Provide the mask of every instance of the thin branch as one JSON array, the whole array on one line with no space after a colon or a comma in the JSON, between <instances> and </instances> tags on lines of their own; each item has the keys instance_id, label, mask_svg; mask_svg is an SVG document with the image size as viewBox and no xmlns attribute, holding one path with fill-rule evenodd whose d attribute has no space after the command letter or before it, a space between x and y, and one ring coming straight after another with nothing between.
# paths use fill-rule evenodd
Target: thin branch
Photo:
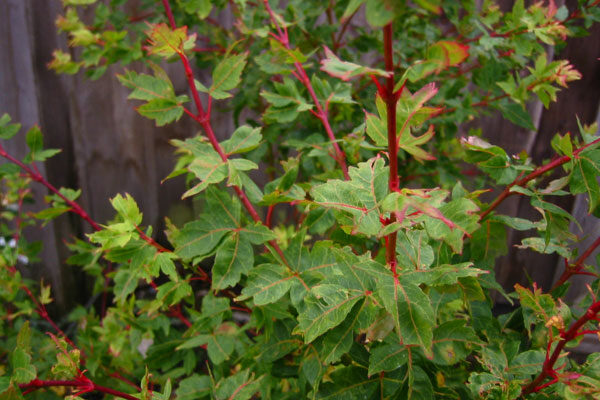
<instances>
[{"instance_id":1,"label":"thin branch","mask_svg":"<svg viewBox=\"0 0 600 400\"><path fill-rule=\"evenodd\" d=\"M338 35L333 44L333 51L336 52L342 45L342 40L344 35L349 27L352 20L359 10L357 9L344 21Z\"/></svg>"},{"instance_id":2,"label":"thin branch","mask_svg":"<svg viewBox=\"0 0 600 400\"><path fill-rule=\"evenodd\" d=\"M480 220L482 220L501 204L506 198L517 193L510 190L515 186L522 186L526 184L530 181L568 162L573 158L577 158L579 154L590 146L600 143L600 138L599 138L573 151L573 155L571 157L566 155L555 159L552 161L544 165L539 167L529 174L522 178L520 177L507 186L502 192L480 216Z\"/></svg>"},{"instance_id":3,"label":"thin branch","mask_svg":"<svg viewBox=\"0 0 600 400\"><path fill-rule=\"evenodd\" d=\"M19 387L24 390L24 394L47 387L71 387L79 389L78 395L95 391L111 395L120 398L128 400L139 400L137 397L106 387L98 385L85 376L81 376L73 380L45 380L35 379L26 384L20 384Z\"/></svg>"},{"instance_id":4,"label":"thin branch","mask_svg":"<svg viewBox=\"0 0 600 400\"><path fill-rule=\"evenodd\" d=\"M561 276L558 280L553 286L551 290L552 291L559 287L567 281L571 276L575 275L582 274L581 270L583 269L585 260L600 246L600 237L598 237L581 255L573 264L569 264L565 259L565 269Z\"/></svg>"},{"instance_id":5,"label":"thin branch","mask_svg":"<svg viewBox=\"0 0 600 400\"><path fill-rule=\"evenodd\" d=\"M99 224L91 218L87 212L77 203L69 199L61 193L59 189L58 189L44 178L34 165L34 168L29 167L19 160L8 154L2 145L0 145L0 156L6 159L12 163L18 166L33 180L41 184L64 201L70 208L70 211L74 213L90 224L94 230L98 231L102 230ZM140 238L160 251L169 251L159 244L153 239L144 234L139 228L137 228L140 234Z\"/></svg>"},{"instance_id":6,"label":"thin branch","mask_svg":"<svg viewBox=\"0 0 600 400\"><path fill-rule=\"evenodd\" d=\"M188 85L195 103L197 114L195 114L186 109L184 111L201 125L213 148L225 163L228 159L228 155L223 150L214 133L210 120L210 112L206 112L200 100L199 94L194 82L193 72L189 60L183 51L179 51L179 56L184 67ZM255 222L262 222L261 218L243 190L239 186L233 185L233 189L247 211ZM162 0L163 5L172 29L177 29L173 16L170 6L169 0ZM285 260L283 252L278 244L275 240L271 240L269 243L281 258ZM211 97L209 95L209 105L211 101Z\"/></svg>"},{"instance_id":7,"label":"thin branch","mask_svg":"<svg viewBox=\"0 0 600 400\"><path fill-rule=\"evenodd\" d=\"M379 87L379 92L384 91L384 96L382 96L386 104L387 116L388 152L390 167L389 183L388 184L390 193L400 190L399 189L397 142L396 132L397 128L396 115L396 106L398 98L394 91L395 82L394 73L393 50L393 31L392 24L390 23L383 28L385 68L389 75L386 79L386 84L385 89ZM394 232L385 237L386 255L386 260L396 278L396 245L397 233ZM385 223L391 223L396 222L397 218L396 213L392 213L390 219Z\"/></svg>"},{"instance_id":8,"label":"thin branch","mask_svg":"<svg viewBox=\"0 0 600 400\"><path fill-rule=\"evenodd\" d=\"M295 75L305 87L313 101L317 111L313 113L321 122L334 148L335 154L332 155L340 167L346 180L350 180L346 163L346 158L344 153L338 144L336 138L329 121L327 112L323 107L318 99L308 76L304 68L300 62L296 61L294 64L296 74ZM272 34L272 36L284 46L287 50L291 50L287 28L280 27L275 14L269 5L268 0L263 0L266 9L269 14L272 23L274 24L278 35Z\"/></svg>"},{"instance_id":9,"label":"thin branch","mask_svg":"<svg viewBox=\"0 0 600 400\"><path fill-rule=\"evenodd\" d=\"M580 335L580 328L584 326L587 322L594 320L600 310L600 302L594 302L588 309L585 314L574 323L569 330L565 332L561 332L559 341L551 355L548 352L540 374L531 382L527 385L523 387L521 396L525 396L533 392L537 392L545 387L549 386L549 384L541 384L545 379L550 376L555 378L551 383L556 383L559 379L555 379L557 374L554 365L559 357L566 344Z\"/></svg>"}]
</instances>

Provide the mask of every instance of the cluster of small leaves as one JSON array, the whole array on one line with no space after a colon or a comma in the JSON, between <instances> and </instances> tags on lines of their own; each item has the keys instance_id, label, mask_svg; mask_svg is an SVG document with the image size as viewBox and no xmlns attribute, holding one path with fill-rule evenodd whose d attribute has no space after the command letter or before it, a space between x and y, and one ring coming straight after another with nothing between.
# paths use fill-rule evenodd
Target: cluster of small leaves
<instances>
[{"instance_id":1,"label":"cluster of small leaves","mask_svg":"<svg viewBox=\"0 0 600 400\"><path fill-rule=\"evenodd\" d=\"M83 67L91 78L99 77L110 64L145 59L147 71L122 70L118 76L141 115L163 127L189 114L206 134L172 142L179 156L170 178L185 176L189 188L181 197L192 198L199 213L180 226L166 220L166 243L156 244L133 197L120 193L109 200L116 217L83 238L70 240L68 264L81 267L94 281L93 296L104 300L77 307L61 321L72 341L43 333L55 329L43 306L51 302L49 287L25 281L19 272L38 250L21 237L21 227L71 212L81 191L62 188L47 196L48 208L33 215L22 210L31 180L43 181L34 165L57 153L43 147L41 130L34 127L26 135L29 154L0 167L3 187L0 270L0 346L0 396L53 398L110 387L143 399L374 399L510 399L530 394L534 398L557 392L566 398L598 395L600 359L591 355L584 365L547 366L555 348L578 342L581 332L598 332L594 315L578 327L578 315L558 298L565 288L548 294L534 286L506 294L494 278L495 259L506 251L506 229L537 232L520 247L573 259L572 215L550 202L548 196L586 193L590 213L598 214L600 153L590 127L581 127L581 140L567 133L552 140L559 158L544 166L533 166L527 156L510 157L505 150L474 135L459 143L455 135L460 125L490 107L518 126L534 129L524 105L534 93L547 108L559 89L581 76L566 60L548 61L545 46L558 44L571 32L569 22L577 17L589 24L600 19L597 4L583 1L572 13L551 1L526 7L520 0L505 14L493 2L421 0L410 2L376 0L267 2L188 0L143 2L126 8L123 1L63 0L65 11L56 25L81 52L56 52L50 67L61 73L76 73ZM495 206L478 199L485 183L507 187L505 196L515 193L529 197L541 219L532 221L491 213ZM383 48L381 28L393 23L393 58L399 60L394 73L364 61ZM237 127L220 141L214 137L211 112L231 107ZM161 64L183 60L191 93L178 93ZM493 313L492 289L521 305L514 312L497 316ZM391 190L389 152L399 149L401 188ZM0 118L0 139L9 139L21 129L6 116ZM483 173L475 182L462 179L458 166L467 161ZM209 83L193 78L185 63L189 60L210 72ZM269 181L259 185L251 178L262 163L270 172ZM226 8L235 21L234 28L220 25L216 17ZM553 385L525 389L543 371ZM341 172L330 129L350 168ZM60 387L31 393L53 381L69 382L74 391ZM546 184L546 173L561 166L565 176ZM595 307L596 283L583 307ZM82 22L85 11L95 14L92 24ZM396 77L392 94L382 82ZM388 260L387 249L395 247L394 262ZM273 213L274 207L289 210L288 215ZM366 24L352 22L364 12Z\"/></svg>"}]
</instances>

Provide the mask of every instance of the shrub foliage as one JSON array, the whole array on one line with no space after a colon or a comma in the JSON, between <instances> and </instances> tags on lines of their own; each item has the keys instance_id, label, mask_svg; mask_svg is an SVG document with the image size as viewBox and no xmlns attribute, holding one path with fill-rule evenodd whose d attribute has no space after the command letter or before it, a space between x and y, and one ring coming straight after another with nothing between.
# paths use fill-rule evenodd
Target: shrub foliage
<instances>
[{"instance_id":1,"label":"shrub foliage","mask_svg":"<svg viewBox=\"0 0 600 400\"><path fill-rule=\"evenodd\" d=\"M579 132L559 132L551 143L557 157L535 166L525 153L509 156L499 143L487 143L478 129L467 131L464 124L493 111L522 128L536 129L525 105L538 99L546 108L569 82L582 77L566 60L549 60L548 50L573 35L582 35L600 16L598 1L581 0L573 11L550 0L526 6L519 0L505 13L493 1L289 0L185 0L137 1L64 0L64 14L55 21L75 51L56 51L49 67L60 73L100 77L112 63L120 65L117 79L130 90L131 106L161 127L189 117L199 125L199 135L172 142L178 155L169 179L185 179L187 190L182 195L199 212L183 225L166 220L168 242L158 243L132 196L121 193L110 199L116 217L104 224L96 223L77 202L80 190L53 187L35 167L58 151L44 148L42 134L36 126L25 134L30 153L19 160L0 147L2 187L0 297L0 397L8 399L39 398L85 398L162 399L431 399L600 398L600 357L592 353L582 365L567 359L567 350L588 334L598 334L598 280L576 309L561 301L573 274L599 275L589 258L600 239L580 255L573 249L579 238L594 232L569 232L574 216L551 202L553 196L585 194L590 214L598 215L600 153L594 127L582 126ZM66 262L86 272L94 287L90 301L65 315L49 315L45 307L52 302L51 287L22 277L41 247L22 236L23 227L43 223L71 211L89 222L93 233L67 242L72 255ZM566 271L549 292L534 284L506 293L494 278L495 260L507 251L506 229L527 231L519 250L558 254L565 259ZM527 196L540 216L536 221L499 214L496 207L511 195ZM48 188L47 208L34 214L22 211L33 183ZM163 66L176 62L189 87L178 94ZM21 131L7 114L0 119L0 138L7 140ZM237 126L231 133L212 123L213 114L228 111ZM496 296L503 296L515 306L512 312L496 316L492 310ZM197 69L209 70L211 79L197 80ZM481 197L491 187L500 188L496 197Z\"/></svg>"}]
</instances>

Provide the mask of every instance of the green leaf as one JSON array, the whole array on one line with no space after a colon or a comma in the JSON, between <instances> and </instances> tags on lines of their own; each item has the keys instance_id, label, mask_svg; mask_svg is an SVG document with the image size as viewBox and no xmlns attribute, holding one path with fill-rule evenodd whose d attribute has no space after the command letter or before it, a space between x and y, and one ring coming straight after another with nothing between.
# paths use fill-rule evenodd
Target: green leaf
<instances>
[{"instance_id":1,"label":"green leaf","mask_svg":"<svg viewBox=\"0 0 600 400\"><path fill-rule=\"evenodd\" d=\"M209 185L220 182L226 178L229 172L226 162L222 160L219 154L207 143L200 143L195 146L193 162L192 160L187 169L201 181L183 194L182 198L186 198L204 191Z\"/></svg>"},{"instance_id":2,"label":"green leaf","mask_svg":"<svg viewBox=\"0 0 600 400\"><path fill-rule=\"evenodd\" d=\"M427 131L420 136L416 137L409 133L402 135L399 139L398 144L399 148L414 156L415 159L420 162L430 160L435 160L435 156L428 153L419 147L420 146L430 141L434 134L433 124L431 125Z\"/></svg>"},{"instance_id":3,"label":"green leaf","mask_svg":"<svg viewBox=\"0 0 600 400\"><path fill-rule=\"evenodd\" d=\"M179 280L179 277L177 273L176 267L172 259L178 258L175 254L166 252L156 252L154 259L154 264L166 275L172 280L175 281Z\"/></svg>"},{"instance_id":4,"label":"green leaf","mask_svg":"<svg viewBox=\"0 0 600 400\"><path fill-rule=\"evenodd\" d=\"M152 76L147 74L139 74L134 71L127 71L122 75L117 75L117 77L122 84L127 87L134 90L129 94L128 99L133 99L149 101L155 99L174 99L176 96L171 82L167 79L165 74L161 74L156 76Z\"/></svg>"},{"instance_id":5,"label":"green leaf","mask_svg":"<svg viewBox=\"0 0 600 400\"><path fill-rule=\"evenodd\" d=\"M501 102L497 104L503 116L510 121L519 126L532 131L536 130L535 126L533 123L531 116L525 109L523 105L512 102L509 103Z\"/></svg>"},{"instance_id":6,"label":"green leaf","mask_svg":"<svg viewBox=\"0 0 600 400\"><path fill-rule=\"evenodd\" d=\"M195 15L201 20L202 20L209 16L212 9L212 5L211 0L180 0L179 2L186 13Z\"/></svg>"},{"instance_id":7,"label":"green leaf","mask_svg":"<svg viewBox=\"0 0 600 400\"><path fill-rule=\"evenodd\" d=\"M436 159L434 157L418 147L428 142L434 134L432 125L425 133L418 137L411 135L411 128L420 126L426 120L439 111L439 109L430 107L424 107L425 103L436 95L438 90L433 82L424 86L413 94L409 96L405 95L399 99L396 108L398 130L397 135L398 144L399 148L414 156L419 161Z\"/></svg>"},{"instance_id":8,"label":"green leaf","mask_svg":"<svg viewBox=\"0 0 600 400\"><path fill-rule=\"evenodd\" d=\"M23 397L22 393L18 386L13 383L6 377L0 377L0 397L4 400L25 400L25 397ZM3 381L5 381L6 387L3 387Z\"/></svg>"},{"instance_id":9,"label":"green leaf","mask_svg":"<svg viewBox=\"0 0 600 400\"><path fill-rule=\"evenodd\" d=\"M430 400L434 398L434 388L428 375L420 366L413 366L408 370L409 376L399 394L399 398L410 400Z\"/></svg>"},{"instance_id":10,"label":"green leaf","mask_svg":"<svg viewBox=\"0 0 600 400\"><path fill-rule=\"evenodd\" d=\"M226 92L235 88L241 82L241 74L247 62L248 53L246 53L225 57L215 68L212 75L213 82L209 90L210 95L217 99L221 99L231 97L231 94L227 93Z\"/></svg>"},{"instance_id":11,"label":"green leaf","mask_svg":"<svg viewBox=\"0 0 600 400\"><path fill-rule=\"evenodd\" d=\"M133 89L128 98L147 101L146 103L136 109L140 114L149 118L155 120L157 126L162 126L168 123L178 120L184 112L182 104L190 100L186 95L176 96L172 84L164 71L158 67L154 67L155 72L155 76L144 74L138 74L132 71L126 71L125 74L117 76L120 82L127 87Z\"/></svg>"},{"instance_id":12,"label":"green leaf","mask_svg":"<svg viewBox=\"0 0 600 400\"><path fill-rule=\"evenodd\" d=\"M545 359L545 351L540 349L535 350L529 350L519 354L515 358L511 360L508 372L523 379L528 379L532 375L538 374L542 369Z\"/></svg>"},{"instance_id":13,"label":"green leaf","mask_svg":"<svg viewBox=\"0 0 600 400\"><path fill-rule=\"evenodd\" d=\"M183 114L183 108L180 103L184 101L175 101L182 99L178 98L176 100L156 99L151 100L137 108L137 110L141 115L153 120L155 120L156 126L163 126L174 121L178 121ZM182 97L186 99L188 97Z\"/></svg>"},{"instance_id":14,"label":"green leaf","mask_svg":"<svg viewBox=\"0 0 600 400\"><path fill-rule=\"evenodd\" d=\"M236 129L232 135L231 138L225 141L221 142L223 149L227 155L245 153L254 149L259 145L262 138L261 132L261 128L252 128L246 125L243 125Z\"/></svg>"},{"instance_id":15,"label":"green leaf","mask_svg":"<svg viewBox=\"0 0 600 400\"><path fill-rule=\"evenodd\" d=\"M142 215L134 199L130 194L126 193L124 198L122 195L118 194L112 199L110 200L113 207L125 221L130 222L135 225L141 224L142 220Z\"/></svg>"},{"instance_id":16,"label":"green leaf","mask_svg":"<svg viewBox=\"0 0 600 400\"><path fill-rule=\"evenodd\" d=\"M176 398L179 400L196 400L208 397L211 392L211 382L209 376L205 375L202 376L194 374L180 381L177 391L176 389Z\"/></svg>"},{"instance_id":17,"label":"green leaf","mask_svg":"<svg viewBox=\"0 0 600 400\"><path fill-rule=\"evenodd\" d=\"M275 233L261 223L258 222L253 225L248 225L241 229L241 234L242 238L249 241L253 244L262 244L268 241L276 239L277 237Z\"/></svg>"},{"instance_id":18,"label":"green leaf","mask_svg":"<svg viewBox=\"0 0 600 400\"><path fill-rule=\"evenodd\" d=\"M327 332L315 340L314 344L318 348L324 364L331 364L340 360L342 356L350 350L355 337L355 332L367 328L373 321L375 317L375 308L367 298L356 303L351 311L341 324Z\"/></svg>"},{"instance_id":19,"label":"green leaf","mask_svg":"<svg viewBox=\"0 0 600 400\"><path fill-rule=\"evenodd\" d=\"M347 19L355 13L362 4L366 2L366 0L350 0L341 18L339 18L343 21L347 20Z\"/></svg>"},{"instance_id":20,"label":"green leaf","mask_svg":"<svg viewBox=\"0 0 600 400\"><path fill-rule=\"evenodd\" d=\"M427 51L427 61L433 62L437 65L436 72L439 72L449 67L459 65L469 57L469 46L467 45L452 41L445 40L441 40L430 46ZM427 1L423 1L423 0L418 3L430 3ZM441 7L437 6L437 9L441 11Z\"/></svg>"},{"instance_id":21,"label":"green leaf","mask_svg":"<svg viewBox=\"0 0 600 400\"><path fill-rule=\"evenodd\" d=\"M330 382L324 383L320 386L316 398L330 400L346 400L373 399L379 387L379 377L368 377L366 369L356 366L337 368L330 376Z\"/></svg>"},{"instance_id":22,"label":"green leaf","mask_svg":"<svg viewBox=\"0 0 600 400\"><path fill-rule=\"evenodd\" d=\"M522 307L523 316L525 324L525 328L530 332L531 326L540 322L544 324L548 323L553 316L557 315L556 305L553 297L549 294L543 294L541 288L540 290L535 283L532 291L518 284L515 285L515 290L519 297Z\"/></svg>"},{"instance_id":23,"label":"green leaf","mask_svg":"<svg viewBox=\"0 0 600 400\"><path fill-rule=\"evenodd\" d=\"M42 162L60 152L62 150L55 149L51 149L43 150L43 136L38 126L34 126L27 132L26 137L26 143L30 151L24 158L24 162L29 163L34 161L38 161Z\"/></svg>"},{"instance_id":24,"label":"green leaf","mask_svg":"<svg viewBox=\"0 0 600 400\"><path fill-rule=\"evenodd\" d=\"M415 0L415 3L424 9L438 15L440 15L442 12L441 0Z\"/></svg>"},{"instance_id":25,"label":"green leaf","mask_svg":"<svg viewBox=\"0 0 600 400\"><path fill-rule=\"evenodd\" d=\"M300 372L306 379L310 384L310 385L314 387L324 374L325 370L324 366L320 358L318 353L314 347L309 345L302 356L302 360L300 364Z\"/></svg>"},{"instance_id":26,"label":"green leaf","mask_svg":"<svg viewBox=\"0 0 600 400\"><path fill-rule=\"evenodd\" d=\"M241 206L238 200L233 200L227 193L212 188L208 188L206 196L206 206L205 213L201 215L198 219L187 224L173 238L176 254L186 259L189 259L200 256L205 256L211 253L226 234L240 228L239 220L241 216Z\"/></svg>"},{"instance_id":27,"label":"green leaf","mask_svg":"<svg viewBox=\"0 0 600 400\"><path fill-rule=\"evenodd\" d=\"M369 361L369 368L368 375L371 376L382 371L392 371L401 367L407 363L409 359L408 347L397 342L397 340L386 340L386 342L375 346L371 349Z\"/></svg>"},{"instance_id":28,"label":"green leaf","mask_svg":"<svg viewBox=\"0 0 600 400\"><path fill-rule=\"evenodd\" d=\"M433 218L427 218L425 224L428 235L433 239L440 239L450 245L455 252L460 254L462 253L464 236L469 235L479 227L479 216L475 213L480 210L473 201L466 198L458 198L439 207L439 210L448 220L452 221L452 226L448 226L448 223L442 220Z\"/></svg>"},{"instance_id":29,"label":"green leaf","mask_svg":"<svg viewBox=\"0 0 600 400\"><path fill-rule=\"evenodd\" d=\"M376 116L370 113L366 113L366 132L368 136L372 139L377 146L387 146L388 141L387 134L387 122ZM381 99L378 95L377 100Z\"/></svg>"},{"instance_id":30,"label":"green leaf","mask_svg":"<svg viewBox=\"0 0 600 400\"><path fill-rule=\"evenodd\" d=\"M304 336L305 343L309 343L322 334L340 324L347 316L350 312L354 304L365 295L363 292L347 289L341 286L330 284L322 284L312 288L305 300L305 307L299 315L297 331L302 333Z\"/></svg>"},{"instance_id":31,"label":"green leaf","mask_svg":"<svg viewBox=\"0 0 600 400\"><path fill-rule=\"evenodd\" d=\"M249 400L259 389L261 382L265 376L264 374L256 379L254 373L250 373L248 368L228 377L223 379L217 383L216 390L216 399L221 400L233 399L238 400Z\"/></svg>"},{"instance_id":32,"label":"green leaf","mask_svg":"<svg viewBox=\"0 0 600 400\"><path fill-rule=\"evenodd\" d=\"M170 306L181 303L182 300L191 296L192 296L192 289L188 282L181 280L175 282L171 281L165 283L159 286L156 296L159 301L168 306Z\"/></svg>"},{"instance_id":33,"label":"green leaf","mask_svg":"<svg viewBox=\"0 0 600 400\"><path fill-rule=\"evenodd\" d=\"M399 265L409 265L411 269L415 269L418 270L430 267L434 260L434 250L428 243L429 238L424 230L410 230L408 231L400 231L397 235L397 252L400 256L399 261Z\"/></svg>"},{"instance_id":34,"label":"green leaf","mask_svg":"<svg viewBox=\"0 0 600 400\"><path fill-rule=\"evenodd\" d=\"M176 54L183 54L184 50L190 49L194 47L196 39L196 33L188 37L187 30L187 26L179 27L181 28L172 29L165 23L161 23L159 24L150 24L150 29L145 32L149 39L149 44L148 48L149 54L156 54L164 58L168 58Z\"/></svg>"},{"instance_id":35,"label":"green leaf","mask_svg":"<svg viewBox=\"0 0 600 400\"><path fill-rule=\"evenodd\" d=\"M115 285L114 290L115 296L118 302L122 304L129 295L134 291L137 286L139 278L135 271L129 270L131 269L120 268L114 277Z\"/></svg>"},{"instance_id":36,"label":"green leaf","mask_svg":"<svg viewBox=\"0 0 600 400\"><path fill-rule=\"evenodd\" d=\"M65 213L70 211L72 208L69 206L61 206L57 207L53 207L45 209L34 214L37 219L51 220Z\"/></svg>"},{"instance_id":37,"label":"green leaf","mask_svg":"<svg viewBox=\"0 0 600 400\"><path fill-rule=\"evenodd\" d=\"M321 70L328 73L330 75L338 78L344 81L348 81L352 78L364 75L389 77L390 73L384 70L372 68L353 63L340 60L327 46L324 46L325 56L321 61Z\"/></svg>"},{"instance_id":38,"label":"green leaf","mask_svg":"<svg viewBox=\"0 0 600 400\"><path fill-rule=\"evenodd\" d=\"M202 317L209 326L214 329L222 323L224 318L231 318L230 299L223 297L215 297L211 292L202 298L202 305L201 309L202 313Z\"/></svg>"},{"instance_id":39,"label":"green leaf","mask_svg":"<svg viewBox=\"0 0 600 400\"><path fill-rule=\"evenodd\" d=\"M502 147L494 146L475 136L471 136L467 140L463 140L462 143L467 149L465 161L477 164L478 168L492 177L497 183L502 185L512 183L518 175L518 170L512 167L510 159Z\"/></svg>"},{"instance_id":40,"label":"green leaf","mask_svg":"<svg viewBox=\"0 0 600 400\"><path fill-rule=\"evenodd\" d=\"M402 278L398 279L389 276L385 279L380 280L378 288L378 293L383 302L386 309L392 316L394 321L397 334L400 342L406 345L411 344L419 345L423 350L426 356L430 359L433 355L432 349L433 329L435 321L434 314L429 297L415 284L403 282Z\"/></svg>"},{"instance_id":41,"label":"green leaf","mask_svg":"<svg viewBox=\"0 0 600 400\"><path fill-rule=\"evenodd\" d=\"M598 183L598 176L600 176L600 149L581 152L573 161L573 167L572 174L569 180L570 187L573 194L584 193L588 193L588 213L592 213L597 208L600 203L600 187Z\"/></svg>"},{"instance_id":42,"label":"green leaf","mask_svg":"<svg viewBox=\"0 0 600 400\"><path fill-rule=\"evenodd\" d=\"M218 291L237 284L244 273L244 275L253 267L254 261L254 256L252 248L249 242L244 239L239 233L234 233L227 237L219 247L217 251L214 265L212 269L212 289Z\"/></svg>"},{"instance_id":43,"label":"green leaf","mask_svg":"<svg viewBox=\"0 0 600 400\"><path fill-rule=\"evenodd\" d=\"M544 238L536 237L523 238L520 245L515 245L515 247L523 249L529 248L537 252L544 254L551 254L555 252L565 259L571 259L571 249L569 249L568 244L560 242L554 238L549 238L551 239L547 242Z\"/></svg>"},{"instance_id":44,"label":"green leaf","mask_svg":"<svg viewBox=\"0 0 600 400\"><path fill-rule=\"evenodd\" d=\"M16 383L27 383L36 378L37 374L37 369L31 362L30 348L31 332L28 320L21 327L17 336L16 345L10 357L10 363L12 370L12 381Z\"/></svg>"},{"instance_id":45,"label":"green leaf","mask_svg":"<svg viewBox=\"0 0 600 400\"><path fill-rule=\"evenodd\" d=\"M331 208L342 211L347 217L343 215L340 221L347 232L357 232L369 235L377 235L382 228L379 217L382 213L378 205L387 193L388 170L383 159L375 157L366 162L359 163L357 167L349 167L350 181L330 180L324 184L312 187L311 194L316 203L324 207Z\"/></svg>"},{"instance_id":46,"label":"green leaf","mask_svg":"<svg viewBox=\"0 0 600 400\"><path fill-rule=\"evenodd\" d=\"M367 0L366 7L366 18L368 23L374 28L379 28L391 22L403 7L403 3L395 0Z\"/></svg>"},{"instance_id":47,"label":"green leaf","mask_svg":"<svg viewBox=\"0 0 600 400\"><path fill-rule=\"evenodd\" d=\"M288 292L292 283L291 281L294 277L288 269L281 265L277 264L262 264L252 269L249 274L246 287L242 290L242 294L235 301L239 301L247 299L251 297L256 305L263 305L275 302Z\"/></svg>"},{"instance_id":48,"label":"green leaf","mask_svg":"<svg viewBox=\"0 0 600 400\"><path fill-rule=\"evenodd\" d=\"M11 119L9 115L5 113L0 118L0 139L8 140L15 136L21 128L21 124L17 123L13 124L10 124Z\"/></svg>"},{"instance_id":49,"label":"green leaf","mask_svg":"<svg viewBox=\"0 0 600 400\"><path fill-rule=\"evenodd\" d=\"M454 365L463 360L473 351L473 346L480 342L472 328L465 326L465 321L459 320L453 320L444 323L435 328L433 332L433 349L434 357L432 361L437 364L449 366Z\"/></svg>"},{"instance_id":50,"label":"green leaf","mask_svg":"<svg viewBox=\"0 0 600 400\"><path fill-rule=\"evenodd\" d=\"M292 330L296 323L290 319L278 319L273 322L272 332L268 335L263 335L263 343L257 343L257 347L261 350L255 357L260 363L271 363L298 349L303 344L299 337L292 337Z\"/></svg>"}]
</instances>

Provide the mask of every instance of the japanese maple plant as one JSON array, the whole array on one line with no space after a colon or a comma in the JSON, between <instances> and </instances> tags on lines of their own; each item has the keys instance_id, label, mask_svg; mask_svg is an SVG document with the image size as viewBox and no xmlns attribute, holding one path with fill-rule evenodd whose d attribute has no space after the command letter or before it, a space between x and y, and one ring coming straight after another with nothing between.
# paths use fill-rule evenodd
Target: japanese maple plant
<instances>
[{"instance_id":1,"label":"japanese maple plant","mask_svg":"<svg viewBox=\"0 0 600 400\"><path fill-rule=\"evenodd\" d=\"M203 399L429 399L600 398L600 357L593 353L581 364L567 356L586 334L599 334L600 288L596 279L581 302L571 306L562 301L572 275L598 276L598 266L590 258L600 239L578 255L575 245L580 238L597 232L568 232L573 216L550 201L557 195L586 195L589 214L598 215L600 152L594 126L581 126L580 132L558 132L551 144L557 156L538 166L525 154L509 156L499 143L488 143L477 128L477 117L494 112L525 129L536 129L525 106L536 100L548 107L560 89L582 76L565 60L552 60L547 51L600 20L599 0L580 0L575 10L544 0L527 6L520 0L506 13L492 1L392 0L140 0L63 0L64 11L55 24L68 38L72 51L57 50L49 67L64 74L83 73L96 80L113 64L119 81L130 90L131 107L160 126L190 117L199 128L185 140L172 140L177 155L169 179L184 179L188 189L181 195L199 211L187 224L166 223L166 241L158 243L153 228L142 225L143 216L131 195L118 193L109 201L117 214L111 221L96 222L77 202L80 191L52 186L36 167L58 151L44 148L41 130L37 126L25 133L30 152L21 160L0 147L2 190L0 274L0 397L4 399L42 398ZM40 248L21 234L24 227L39 224L69 211L89 222L91 233L77 239L65 238L72 255L67 262L83 269L94 283L92 300L66 315L52 315L45 307L52 302L52 287L22 277ZM495 261L507 251L507 229L528 231L518 251L557 253L564 258L566 270L551 290L545 292L534 283L505 292L494 277ZM540 218L528 220L500 214L498 206L511 195L528 197ZM30 184L48 188L47 208L34 214L22 208L31 199ZM8 140L21 130L5 114L0 120L0 138ZM185 76L188 89L177 94L164 66ZM214 113L229 112L236 128L231 133L214 123ZM513 305L513 311L499 315L491 310L499 297ZM198 70L208 71L213 79L199 80ZM464 170L478 171L465 178Z\"/></svg>"}]
</instances>

